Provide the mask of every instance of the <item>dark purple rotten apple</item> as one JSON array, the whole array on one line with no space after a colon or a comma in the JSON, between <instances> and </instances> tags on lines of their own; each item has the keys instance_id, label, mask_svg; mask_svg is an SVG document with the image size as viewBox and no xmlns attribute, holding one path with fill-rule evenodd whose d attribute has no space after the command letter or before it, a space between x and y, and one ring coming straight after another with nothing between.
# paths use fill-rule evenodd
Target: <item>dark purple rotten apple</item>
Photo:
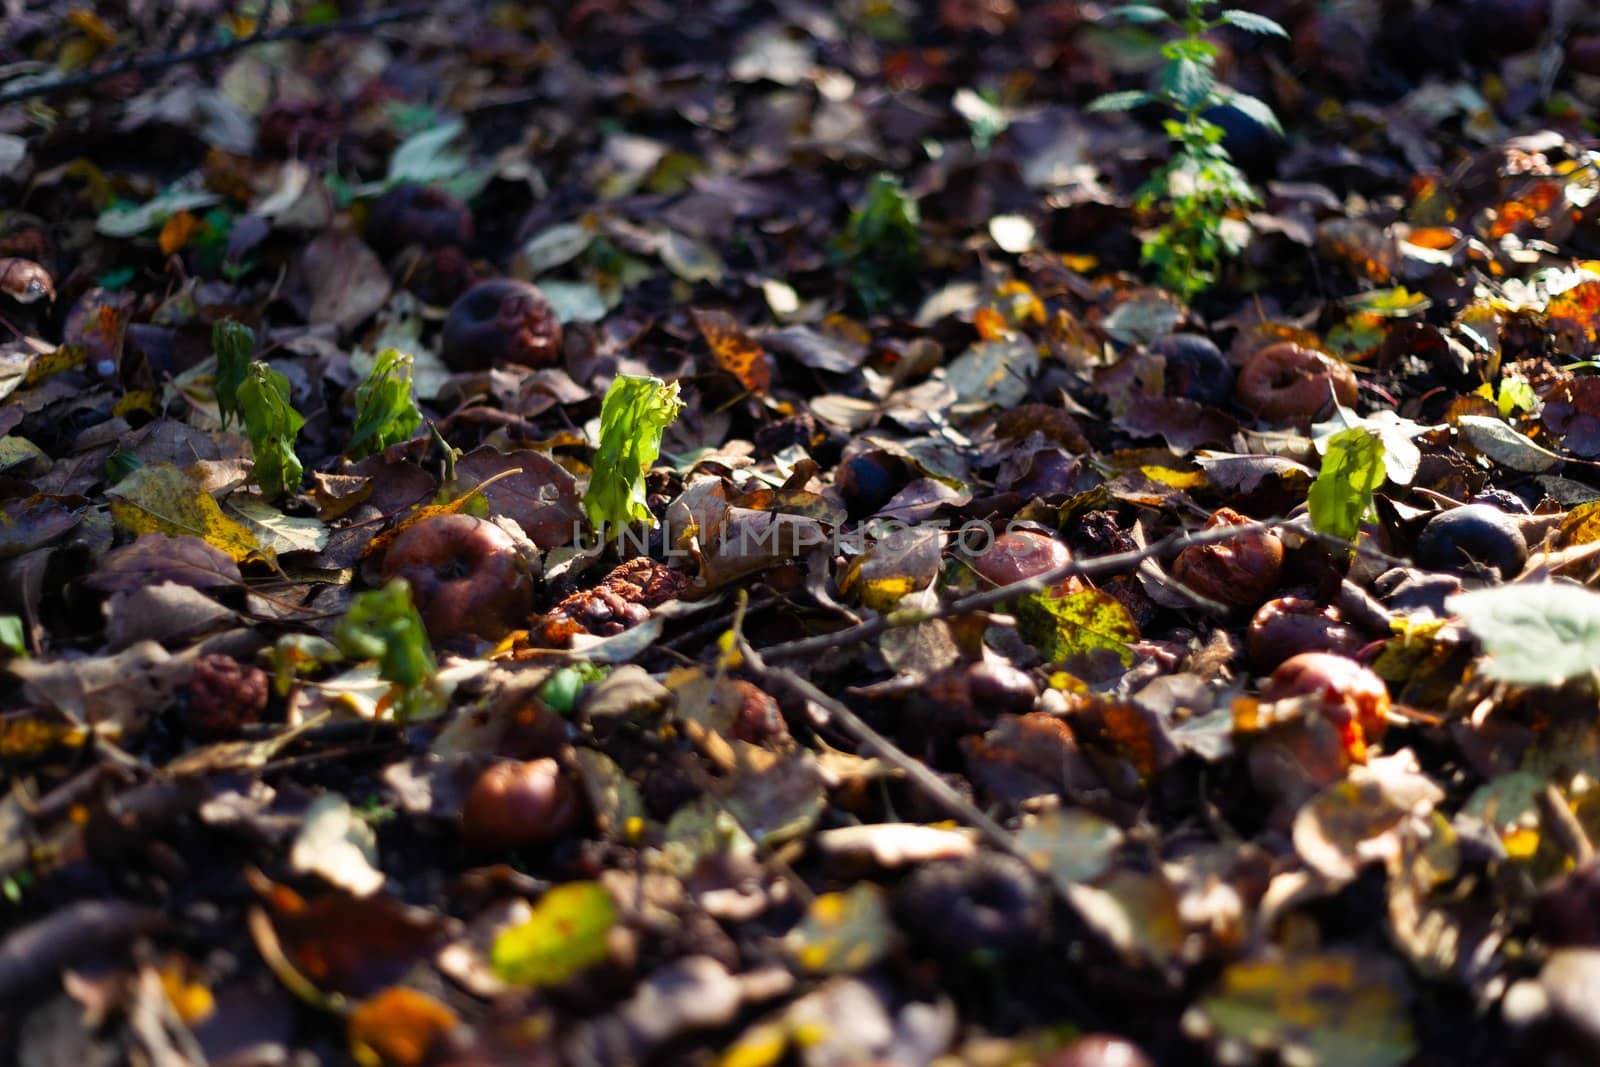
<instances>
[{"instance_id":1,"label":"dark purple rotten apple","mask_svg":"<svg viewBox=\"0 0 1600 1067\"><path fill-rule=\"evenodd\" d=\"M441 356L450 369L457 372L487 369L498 364L513 363L536 368L548 367L558 362L562 352L562 327L544 294L530 283L509 279L492 279L476 284L451 305L443 330Z\"/></svg>"}]
</instances>

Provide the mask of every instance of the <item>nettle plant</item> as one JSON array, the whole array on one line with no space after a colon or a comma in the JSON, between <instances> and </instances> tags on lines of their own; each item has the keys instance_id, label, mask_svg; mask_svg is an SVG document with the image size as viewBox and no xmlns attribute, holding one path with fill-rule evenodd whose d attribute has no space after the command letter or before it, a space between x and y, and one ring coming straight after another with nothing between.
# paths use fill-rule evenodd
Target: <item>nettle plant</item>
<instances>
[{"instance_id":1,"label":"nettle plant","mask_svg":"<svg viewBox=\"0 0 1600 1067\"><path fill-rule=\"evenodd\" d=\"M1248 238L1248 228L1233 216L1242 208L1260 204L1260 196L1235 164L1223 144L1224 129L1203 116L1214 107L1229 106L1277 135L1283 133L1274 112L1263 101L1220 84L1214 71L1219 48L1205 36L1220 27L1230 26L1256 34L1287 37L1286 31L1274 20L1244 10L1225 9L1208 19L1206 0L1186 0L1186 12L1179 18L1154 5L1130 4L1113 9L1111 15L1131 24L1175 24L1184 34L1164 44L1157 88L1106 94L1090 104L1090 111L1127 111L1150 104L1163 104L1177 114L1162 123L1173 146L1172 156L1139 190L1135 207L1144 214L1163 208L1163 219L1143 240L1141 261L1155 268L1159 283L1187 300L1212 285L1222 260L1238 253Z\"/></svg>"}]
</instances>

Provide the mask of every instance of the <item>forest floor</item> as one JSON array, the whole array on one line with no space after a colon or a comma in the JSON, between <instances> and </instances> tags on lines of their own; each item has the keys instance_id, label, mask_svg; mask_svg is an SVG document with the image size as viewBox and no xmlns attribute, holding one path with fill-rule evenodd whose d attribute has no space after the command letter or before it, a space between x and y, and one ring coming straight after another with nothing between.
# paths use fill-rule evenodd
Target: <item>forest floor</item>
<instances>
[{"instance_id":1,"label":"forest floor","mask_svg":"<svg viewBox=\"0 0 1600 1067\"><path fill-rule=\"evenodd\" d=\"M1059 0L443 3L390 20L355 3L70 6L18 0L0 27L0 780L0 1063L31 1067L470 1067L650 1064L734 1067L1589 1064L1600 1050L1600 593L1600 88L1600 19L1563 0L1265 0L1188 34L1154 8ZM1164 173L1177 136L1211 169Z\"/></svg>"}]
</instances>

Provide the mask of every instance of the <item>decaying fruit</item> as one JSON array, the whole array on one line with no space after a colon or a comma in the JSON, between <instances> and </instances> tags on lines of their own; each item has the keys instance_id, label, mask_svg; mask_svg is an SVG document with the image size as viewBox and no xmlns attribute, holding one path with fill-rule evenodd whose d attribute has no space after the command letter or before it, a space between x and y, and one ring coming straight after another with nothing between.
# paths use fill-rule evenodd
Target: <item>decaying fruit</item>
<instances>
[{"instance_id":1,"label":"decaying fruit","mask_svg":"<svg viewBox=\"0 0 1600 1067\"><path fill-rule=\"evenodd\" d=\"M646 557L637 557L618 566L592 589L576 592L562 599L532 632L533 641L546 647L567 647L575 635L611 636L637 625L649 617L651 609L679 596L688 587L688 579L682 574Z\"/></svg>"},{"instance_id":2,"label":"decaying fruit","mask_svg":"<svg viewBox=\"0 0 1600 1067\"><path fill-rule=\"evenodd\" d=\"M493 641L526 625L532 612L534 585L512 536L492 522L463 514L446 514L420 520L402 531L385 554L382 570L384 581L403 576L410 583L415 603L431 637L438 641L467 634Z\"/></svg>"},{"instance_id":3,"label":"decaying fruit","mask_svg":"<svg viewBox=\"0 0 1600 1067\"><path fill-rule=\"evenodd\" d=\"M1471 504L1438 513L1427 522L1416 542L1416 561L1422 566L1430 569L1507 578L1519 572L1527 561L1528 551L1526 540L1514 520L1502 510L1487 504Z\"/></svg>"},{"instance_id":4,"label":"decaying fruit","mask_svg":"<svg viewBox=\"0 0 1600 1067\"><path fill-rule=\"evenodd\" d=\"M555 759L545 758L526 761L508 761L495 764L480 774L471 788L462 813L462 833L475 848L507 850L527 847L561 838L577 825L582 811L581 791L562 771Z\"/></svg>"},{"instance_id":5,"label":"decaying fruit","mask_svg":"<svg viewBox=\"0 0 1600 1067\"><path fill-rule=\"evenodd\" d=\"M452 304L442 333L441 358L454 371L482 370L499 364L512 363L538 368L554 365L561 358L563 334L561 325L543 292L533 284L511 279L492 279L476 284Z\"/></svg>"},{"instance_id":6,"label":"decaying fruit","mask_svg":"<svg viewBox=\"0 0 1600 1067\"><path fill-rule=\"evenodd\" d=\"M1345 407L1355 404L1359 386L1354 373L1347 364L1329 355L1287 340L1266 346L1251 354L1237 377L1234 396L1240 405L1262 419L1273 421L1316 416L1332 410L1334 400Z\"/></svg>"},{"instance_id":7,"label":"decaying fruit","mask_svg":"<svg viewBox=\"0 0 1600 1067\"><path fill-rule=\"evenodd\" d=\"M1313 652L1294 656L1280 665L1264 684L1261 694L1263 700L1274 701L1297 697L1315 697L1319 711L1340 729L1347 751L1356 759L1365 760L1367 740L1376 740L1386 730L1391 704L1387 686L1373 671L1349 657L1327 653Z\"/></svg>"},{"instance_id":8,"label":"decaying fruit","mask_svg":"<svg viewBox=\"0 0 1600 1067\"><path fill-rule=\"evenodd\" d=\"M1236 609L1251 609L1262 603L1278 586L1282 573L1283 545L1278 536L1270 530L1253 530L1228 540L1186 547L1176 557L1172 570L1177 580L1197 594ZM1210 518L1203 529L1249 524L1252 520L1229 508L1220 508Z\"/></svg>"},{"instance_id":9,"label":"decaying fruit","mask_svg":"<svg viewBox=\"0 0 1600 1067\"><path fill-rule=\"evenodd\" d=\"M1361 632L1344 621L1337 607L1320 605L1314 601L1298 597L1283 597L1269 600L1253 616L1247 632L1247 646L1252 662L1258 670L1270 670L1295 655L1306 652L1331 652L1343 655L1353 655L1366 641Z\"/></svg>"},{"instance_id":10,"label":"decaying fruit","mask_svg":"<svg viewBox=\"0 0 1600 1067\"><path fill-rule=\"evenodd\" d=\"M1070 563L1073 555L1064 543L1040 531L1020 529L1006 532L997 537L987 551L975 558L971 564L978 575L993 586L1004 586L1032 578ZM1064 592L1081 588L1081 582L1074 576L1069 576L1056 587Z\"/></svg>"}]
</instances>

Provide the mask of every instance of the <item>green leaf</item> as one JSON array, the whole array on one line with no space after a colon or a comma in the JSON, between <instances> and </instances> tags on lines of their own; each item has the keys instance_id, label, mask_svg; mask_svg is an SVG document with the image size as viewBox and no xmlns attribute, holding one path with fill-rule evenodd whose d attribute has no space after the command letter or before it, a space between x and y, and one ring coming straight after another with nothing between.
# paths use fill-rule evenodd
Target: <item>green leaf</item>
<instances>
[{"instance_id":1,"label":"green leaf","mask_svg":"<svg viewBox=\"0 0 1600 1067\"><path fill-rule=\"evenodd\" d=\"M1154 5L1140 4L1125 4L1112 9L1108 14L1127 23L1136 25L1151 24L1173 21L1169 13Z\"/></svg>"},{"instance_id":2,"label":"green leaf","mask_svg":"<svg viewBox=\"0 0 1600 1067\"><path fill-rule=\"evenodd\" d=\"M1410 485L1416 474L1423 455L1413 440L1439 428L1403 418L1390 409L1381 409L1363 417L1335 402L1334 414L1329 420L1312 424L1312 442L1318 454L1325 454L1333 437L1341 431L1359 427L1379 436L1383 448L1385 468L1388 479L1398 485Z\"/></svg>"},{"instance_id":3,"label":"green leaf","mask_svg":"<svg viewBox=\"0 0 1600 1067\"><path fill-rule=\"evenodd\" d=\"M1089 104L1086 110L1090 112L1121 112L1133 110L1152 102L1154 98L1150 93L1140 90L1132 90L1104 94Z\"/></svg>"},{"instance_id":4,"label":"green leaf","mask_svg":"<svg viewBox=\"0 0 1600 1067\"><path fill-rule=\"evenodd\" d=\"M1229 89L1222 92L1227 102L1253 122L1280 137L1284 135L1283 129L1276 115L1268 104L1256 97Z\"/></svg>"},{"instance_id":5,"label":"green leaf","mask_svg":"<svg viewBox=\"0 0 1600 1067\"><path fill-rule=\"evenodd\" d=\"M1161 90L1181 110L1199 109L1209 102L1215 92L1215 77L1211 66L1202 60L1189 57L1182 57L1164 65L1161 76Z\"/></svg>"},{"instance_id":6,"label":"green leaf","mask_svg":"<svg viewBox=\"0 0 1600 1067\"><path fill-rule=\"evenodd\" d=\"M223 199L217 194L206 191L171 189L142 204L117 202L102 212L97 219L95 228L100 234L115 238L130 238L155 228L171 216L181 211L191 211L212 206Z\"/></svg>"},{"instance_id":7,"label":"green leaf","mask_svg":"<svg viewBox=\"0 0 1600 1067\"><path fill-rule=\"evenodd\" d=\"M1014 602L1011 609L1017 620L1020 634L1052 662L1060 663L1074 656L1102 649L1113 651L1125 666L1133 662L1133 652L1128 646L1140 638L1137 626L1125 607L1113 597L1097 589L1087 588L1062 596L1046 591L1029 595Z\"/></svg>"},{"instance_id":8,"label":"green leaf","mask_svg":"<svg viewBox=\"0 0 1600 1067\"><path fill-rule=\"evenodd\" d=\"M608 390L602 404L599 446L595 458L593 473L582 502L589 521L606 536L614 536L618 530L637 521L655 523L646 503L644 477L659 454L663 432L674 421L682 406L677 382L667 383L650 376L618 375Z\"/></svg>"},{"instance_id":9,"label":"green leaf","mask_svg":"<svg viewBox=\"0 0 1600 1067\"><path fill-rule=\"evenodd\" d=\"M1330 436L1321 469L1309 491L1308 504L1313 527L1320 532L1353 541L1359 532L1362 521L1372 507L1374 495L1385 479L1384 449L1380 436L1363 427L1355 427Z\"/></svg>"},{"instance_id":10,"label":"green leaf","mask_svg":"<svg viewBox=\"0 0 1600 1067\"><path fill-rule=\"evenodd\" d=\"M335 630L334 643L350 659L379 661L379 676L399 689L397 702L403 717L414 718L432 710L434 702L430 683L438 670L423 623L413 603L409 583L397 577L381 588L357 593Z\"/></svg>"},{"instance_id":11,"label":"green leaf","mask_svg":"<svg viewBox=\"0 0 1600 1067\"><path fill-rule=\"evenodd\" d=\"M390 185L405 182L428 184L453 177L467 168L469 161L465 155L449 147L463 133L464 125L459 118L451 118L435 124L410 137L397 147L390 161L386 182Z\"/></svg>"},{"instance_id":12,"label":"green leaf","mask_svg":"<svg viewBox=\"0 0 1600 1067\"><path fill-rule=\"evenodd\" d=\"M1542 582L1508 585L1456 595L1446 600L1446 610L1461 617L1467 629L1480 641L1489 656L1481 669L1490 678L1518 685L1558 684L1569 679L1587 676L1600 669L1600 594L1580 586L1562 583Z\"/></svg>"},{"instance_id":13,"label":"green leaf","mask_svg":"<svg viewBox=\"0 0 1600 1067\"><path fill-rule=\"evenodd\" d=\"M560 669L541 685L536 695L553 711L563 716L571 714L584 687L590 683L603 679L607 673L607 668L586 662L580 662Z\"/></svg>"},{"instance_id":14,"label":"green leaf","mask_svg":"<svg viewBox=\"0 0 1600 1067\"><path fill-rule=\"evenodd\" d=\"M0 648L4 648L12 656L26 656L26 636L22 620L18 615L0 615Z\"/></svg>"},{"instance_id":15,"label":"green leaf","mask_svg":"<svg viewBox=\"0 0 1600 1067\"><path fill-rule=\"evenodd\" d=\"M1497 406L1502 418L1509 419L1516 411L1531 411L1537 405L1537 397L1530 383L1525 378L1508 376L1501 380L1497 394Z\"/></svg>"},{"instance_id":16,"label":"green leaf","mask_svg":"<svg viewBox=\"0 0 1600 1067\"><path fill-rule=\"evenodd\" d=\"M422 415L414 397L412 356L393 348L380 351L370 373L356 391L357 412L352 434L346 453L351 459L358 459L381 451L391 445L409 439L422 424Z\"/></svg>"},{"instance_id":17,"label":"green leaf","mask_svg":"<svg viewBox=\"0 0 1600 1067\"><path fill-rule=\"evenodd\" d=\"M1252 33L1269 36L1277 36L1287 38L1288 34L1284 27L1271 18L1244 10L1230 9L1220 13L1218 22Z\"/></svg>"},{"instance_id":18,"label":"green leaf","mask_svg":"<svg viewBox=\"0 0 1600 1067\"><path fill-rule=\"evenodd\" d=\"M217 362L214 391L223 426L240 417L237 393L244 380L255 349L255 337L251 329L232 319L223 319L213 324L211 339L212 349Z\"/></svg>"},{"instance_id":19,"label":"green leaf","mask_svg":"<svg viewBox=\"0 0 1600 1067\"><path fill-rule=\"evenodd\" d=\"M888 303L902 286L914 276L920 262L920 214L916 201L893 175L880 172L870 180L865 201L852 212L840 241L841 247L851 262L851 285L857 296L869 310L876 310Z\"/></svg>"},{"instance_id":20,"label":"green leaf","mask_svg":"<svg viewBox=\"0 0 1600 1067\"><path fill-rule=\"evenodd\" d=\"M261 362L253 362L237 392L237 401L252 448L255 478L268 499L280 496L286 489L297 488L304 472L294 450L295 439L305 422L290 404L290 387L286 377Z\"/></svg>"},{"instance_id":21,"label":"green leaf","mask_svg":"<svg viewBox=\"0 0 1600 1067\"><path fill-rule=\"evenodd\" d=\"M608 892L598 882L575 882L555 887L545 894L534 907L532 915L522 924L504 930L495 938L490 955L491 966L502 980L518 986L546 987L559 985L580 972L604 961L608 957L607 938L618 917Z\"/></svg>"}]
</instances>

